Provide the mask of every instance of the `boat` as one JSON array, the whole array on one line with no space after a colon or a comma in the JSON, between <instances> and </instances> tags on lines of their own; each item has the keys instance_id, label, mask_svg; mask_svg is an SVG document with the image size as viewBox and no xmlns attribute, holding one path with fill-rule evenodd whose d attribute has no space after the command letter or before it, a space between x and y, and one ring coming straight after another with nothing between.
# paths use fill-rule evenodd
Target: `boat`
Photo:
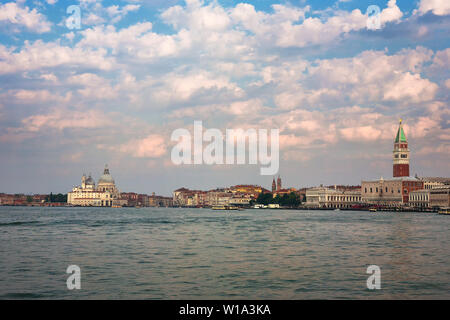
<instances>
[{"instance_id":1,"label":"boat","mask_svg":"<svg viewBox=\"0 0 450 320\"><path fill-rule=\"evenodd\" d=\"M341 209L338 208L334 209L334 211L341 211L339 210Z\"/></svg>"},{"instance_id":2,"label":"boat","mask_svg":"<svg viewBox=\"0 0 450 320\"><path fill-rule=\"evenodd\" d=\"M369 208L369 212L377 212L377 209L375 208Z\"/></svg>"},{"instance_id":3,"label":"boat","mask_svg":"<svg viewBox=\"0 0 450 320\"><path fill-rule=\"evenodd\" d=\"M241 208L233 206L215 205L217 206L212 206L212 210L242 210Z\"/></svg>"},{"instance_id":4,"label":"boat","mask_svg":"<svg viewBox=\"0 0 450 320\"><path fill-rule=\"evenodd\" d=\"M441 208L438 212L438 214L443 215L450 215L450 207L443 207L445 208Z\"/></svg>"},{"instance_id":5,"label":"boat","mask_svg":"<svg viewBox=\"0 0 450 320\"><path fill-rule=\"evenodd\" d=\"M268 206L261 204L255 204L254 207L256 209L264 209L268 208Z\"/></svg>"}]
</instances>

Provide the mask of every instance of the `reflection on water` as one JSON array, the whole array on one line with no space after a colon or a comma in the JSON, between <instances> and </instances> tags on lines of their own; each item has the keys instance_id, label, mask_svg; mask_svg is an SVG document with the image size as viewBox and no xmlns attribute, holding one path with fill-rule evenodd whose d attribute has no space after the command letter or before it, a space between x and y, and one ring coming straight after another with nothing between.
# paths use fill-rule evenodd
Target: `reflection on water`
<instances>
[{"instance_id":1,"label":"reflection on water","mask_svg":"<svg viewBox=\"0 0 450 320\"><path fill-rule=\"evenodd\" d=\"M84 298L143 299L304 299L344 298L367 299L392 298L450 298L450 264L448 238L450 217L426 213L378 213L339 211L249 210L234 212L215 211L206 209L150 208L133 209L97 208L40 208L0 207L0 298L53 298L76 299ZM81 290L69 291L66 286L66 267L73 264L81 267ZM381 290L371 291L366 288L367 266L377 264L381 269Z\"/></svg>"}]
</instances>

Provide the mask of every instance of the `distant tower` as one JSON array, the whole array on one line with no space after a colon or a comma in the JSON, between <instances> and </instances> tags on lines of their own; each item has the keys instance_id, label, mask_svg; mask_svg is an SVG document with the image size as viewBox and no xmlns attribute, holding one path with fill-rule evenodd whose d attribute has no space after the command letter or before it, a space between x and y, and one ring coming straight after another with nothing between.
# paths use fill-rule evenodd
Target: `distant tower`
<instances>
[{"instance_id":1,"label":"distant tower","mask_svg":"<svg viewBox=\"0 0 450 320\"><path fill-rule=\"evenodd\" d=\"M402 120L400 118L398 131L395 140L394 144L393 157L393 177L409 177L409 161L410 159L409 154L408 143L403 128L402 124Z\"/></svg>"},{"instance_id":2,"label":"distant tower","mask_svg":"<svg viewBox=\"0 0 450 320\"><path fill-rule=\"evenodd\" d=\"M272 187L272 193L276 191L276 185L275 178L273 178Z\"/></svg>"},{"instance_id":3,"label":"distant tower","mask_svg":"<svg viewBox=\"0 0 450 320\"><path fill-rule=\"evenodd\" d=\"M86 185L86 176L84 173L81 180L82 182L82 186L81 184L82 189L85 189Z\"/></svg>"},{"instance_id":4,"label":"distant tower","mask_svg":"<svg viewBox=\"0 0 450 320\"><path fill-rule=\"evenodd\" d=\"M281 180L280 176L278 176L277 183L277 191L280 191L282 188Z\"/></svg>"}]
</instances>

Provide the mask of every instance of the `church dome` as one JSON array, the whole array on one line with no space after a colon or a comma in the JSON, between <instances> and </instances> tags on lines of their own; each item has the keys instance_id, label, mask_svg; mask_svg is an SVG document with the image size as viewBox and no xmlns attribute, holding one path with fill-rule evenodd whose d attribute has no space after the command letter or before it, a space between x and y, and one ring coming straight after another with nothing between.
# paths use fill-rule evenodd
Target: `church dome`
<instances>
[{"instance_id":1,"label":"church dome","mask_svg":"<svg viewBox=\"0 0 450 320\"><path fill-rule=\"evenodd\" d=\"M100 178L98 182L99 185L104 184L115 184L115 182L113 178L110 174L107 166L106 164L104 171L104 173Z\"/></svg>"},{"instance_id":2,"label":"church dome","mask_svg":"<svg viewBox=\"0 0 450 320\"><path fill-rule=\"evenodd\" d=\"M89 175L90 176L86 179L85 184L88 185L95 185L95 182L93 178Z\"/></svg>"}]
</instances>

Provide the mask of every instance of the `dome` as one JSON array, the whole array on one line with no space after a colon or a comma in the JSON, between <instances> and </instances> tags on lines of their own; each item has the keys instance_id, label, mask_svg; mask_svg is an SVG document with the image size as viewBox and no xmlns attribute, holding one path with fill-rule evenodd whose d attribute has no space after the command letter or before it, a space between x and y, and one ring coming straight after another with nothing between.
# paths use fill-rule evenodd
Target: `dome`
<instances>
[{"instance_id":1,"label":"dome","mask_svg":"<svg viewBox=\"0 0 450 320\"><path fill-rule=\"evenodd\" d=\"M104 171L104 173L100 178L98 182L99 186L101 184L115 184L115 182L113 178L110 174L107 166L106 164Z\"/></svg>"},{"instance_id":2,"label":"dome","mask_svg":"<svg viewBox=\"0 0 450 320\"><path fill-rule=\"evenodd\" d=\"M89 175L90 176L86 179L85 184L88 185L95 185L95 182L93 178Z\"/></svg>"}]
</instances>

